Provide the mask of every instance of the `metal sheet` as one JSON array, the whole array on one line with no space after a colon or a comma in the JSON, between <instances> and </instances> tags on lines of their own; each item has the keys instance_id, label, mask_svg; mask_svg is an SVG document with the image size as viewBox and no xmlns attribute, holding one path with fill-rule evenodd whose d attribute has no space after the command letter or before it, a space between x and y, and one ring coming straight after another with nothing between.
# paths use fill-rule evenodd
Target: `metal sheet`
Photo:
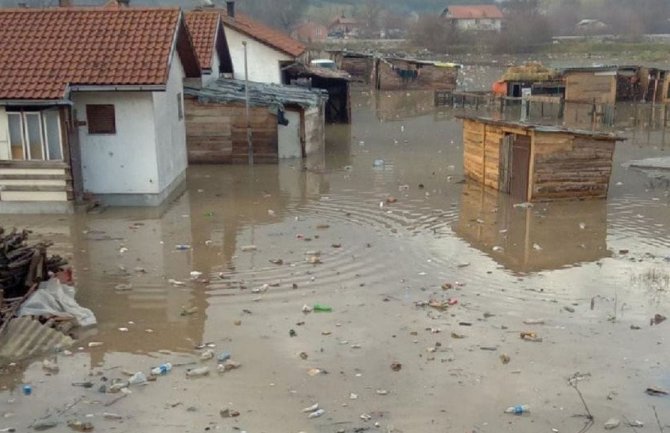
<instances>
[{"instance_id":1,"label":"metal sheet","mask_svg":"<svg viewBox=\"0 0 670 433\"><path fill-rule=\"evenodd\" d=\"M75 342L72 338L55 329L45 326L38 321L29 317L20 317L12 320L8 325L0 339L0 366L45 353L52 353L57 350L71 346Z\"/></svg>"}]
</instances>

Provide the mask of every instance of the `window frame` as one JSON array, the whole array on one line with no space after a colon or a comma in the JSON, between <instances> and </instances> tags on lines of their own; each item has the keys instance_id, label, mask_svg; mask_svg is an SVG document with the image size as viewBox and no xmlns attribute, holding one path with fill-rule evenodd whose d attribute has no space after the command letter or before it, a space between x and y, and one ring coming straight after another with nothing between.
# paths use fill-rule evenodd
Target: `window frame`
<instances>
[{"instance_id":1,"label":"window frame","mask_svg":"<svg viewBox=\"0 0 670 433\"><path fill-rule=\"evenodd\" d=\"M7 111L8 123L12 117L18 118L23 158L19 159L15 159L12 151L13 143L10 136L9 145L9 159L16 161L64 161L64 153L62 135L62 128L60 118L60 113L57 109L37 110L25 110L21 109L16 111ZM57 115L58 139L58 143L60 151L60 158L52 159L50 154L49 141L47 130L47 119L46 112L55 112ZM28 120L29 116L37 116L39 131L39 136L42 158L33 158L32 152L30 148L30 138L28 127Z\"/></svg>"},{"instance_id":2,"label":"window frame","mask_svg":"<svg viewBox=\"0 0 670 433\"><path fill-rule=\"evenodd\" d=\"M86 116L87 128L88 135L117 135L116 115L115 104L86 104L85 108L86 112ZM94 130L91 129L92 124L91 119L94 118L89 110L96 109L111 109L112 128L109 130L100 130L101 128L97 125L95 125L99 127Z\"/></svg>"}]
</instances>

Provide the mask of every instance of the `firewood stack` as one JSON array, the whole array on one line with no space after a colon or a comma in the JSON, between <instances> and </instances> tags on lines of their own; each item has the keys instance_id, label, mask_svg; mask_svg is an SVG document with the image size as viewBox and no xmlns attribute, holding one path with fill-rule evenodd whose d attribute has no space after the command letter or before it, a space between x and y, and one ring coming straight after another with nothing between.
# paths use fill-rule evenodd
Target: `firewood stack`
<instances>
[{"instance_id":1,"label":"firewood stack","mask_svg":"<svg viewBox=\"0 0 670 433\"><path fill-rule=\"evenodd\" d=\"M20 232L15 229L8 233L5 232L4 228L0 227L0 326L8 319L11 318L20 305L37 286L40 282L49 278L49 272L57 272L66 262L62 257L56 256L47 257L47 248L53 244L49 242L41 242L31 245L27 243L30 232L26 229Z\"/></svg>"}]
</instances>

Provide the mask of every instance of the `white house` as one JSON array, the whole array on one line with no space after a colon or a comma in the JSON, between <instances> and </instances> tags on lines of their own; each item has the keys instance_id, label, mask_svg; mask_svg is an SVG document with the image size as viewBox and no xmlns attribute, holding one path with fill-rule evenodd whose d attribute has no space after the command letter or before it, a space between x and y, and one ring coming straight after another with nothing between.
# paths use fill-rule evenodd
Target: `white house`
<instances>
[{"instance_id":1,"label":"white house","mask_svg":"<svg viewBox=\"0 0 670 433\"><path fill-rule=\"evenodd\" d=\"M222 76L232 77L233 73L233 65L223 27L220 13L215 10L202 10L202 9L185 13L186 24L189 31L202 73L201 84L203 87Z\"/></svg>"},{"instance_id":2,"label":"white house","mask_svg":"<svg viewBox=\"0 0 670 433\"><path fill-rule=\"evenodd\" d=\"M458 30L469 31L501 31L504 15L497 5L450 5L442 11L441 17L452 23Z\"/></svg>"},{"instance_id":3,"label":"white house","mask_svg":"<svg viewBox=\"0 0 670 433\"><path fill-rule=\"evenodd\" d=\"M281 68L293 63L305 53L306 47L300 42L283 33L251 19L244 15L235 12L235 1L227 1L227 10L222 12L222 19L229 50L232 60L235 79L245 80L245 42L247 60L248 80L256 82L282 84Z\"/></svg>"},{"instance_id":4,"label":"white house","mask_svg":"<svg viewBox=\"0 0 670 433\"><path fill-rule=\"evenodd\" d=\"M158 205L183 187L187 162L183 100L183 78L200 76L200 68L186 28L183 15L179 9L128 8L113 2L101 8L0 9L0 78L0 212L59 213L72 211L74 198L89 197L108 205Z\"/></svg>"}]
</instances>

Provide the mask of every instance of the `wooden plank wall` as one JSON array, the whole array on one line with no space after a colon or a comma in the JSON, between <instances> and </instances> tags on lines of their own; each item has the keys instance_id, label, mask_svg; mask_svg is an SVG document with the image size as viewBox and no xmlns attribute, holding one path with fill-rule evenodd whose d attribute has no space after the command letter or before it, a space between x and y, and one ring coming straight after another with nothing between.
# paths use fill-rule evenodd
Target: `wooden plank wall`
<instances>
[{"instance_id":1,"label":"wooden plank wall","mask_svg":"<svg viewBox=\"0 0 670 433\"><path fill-rule=\"evenodd\" d=\"M243 104L237 103L222 104L216 103L201 103L193 98L185 98L185 107L188 158L190 163L215 163L248 162L248 147L246 133L245 108ZM250 113L255 162L276 162L278 158L278 143L277 118L265 107L252 107Z\"/></svg>"},{"instance_id":2,"label":"wooden plank wall","mask_svg":"<svg viewBox=\"0 0 670 433\"><path fill-rule=\"evenodd\" d=\"M500 151L501 141L504 135L502 128L491 125L487 125L486 128L484 154L484 185L498 190L500 186L499 184L500 160Z\"/></svg>"},{"instance_id":3,"label":"wooden plank wall","mask_svg":"<svg viewBox=\"0 0 670 433\"><path fill-rule=\"evenodd\" d=\"M535 132L534 141L534 171L531 176L531 200L547 200L567 198L605 198L607 194L612 168L612 161L615 144L615 140L596 140L591 138L577 137L570 134L544 133Z\"/></svg>"},{"instance_id":4,"label":"wooden plank wall","mask_svg":"<svg viewBox=\"0 0 670 433\"><path fill-rule=\"evenodd\" d=\"M380 90L436 90L451 91L455 90L457 86L458 68L450 68L446 67L442 68L430 65L421 65L401 60L392 60L390 63L382 60L378 62L378 70L376 74L377 79L376 88ZM397 70L394 70L391 64L398 69L407 70L416 70L418 74L416 79L409 79L401 77Z\"/></svg>"},{"instance_id":5,"label":"wooden plank wall","mask_svg":"<svg viewBox=\"0 0 670 433\"><path fill-rule=\"evenodd\" d=\"M374 59L371 57L342 57L340 68L341 69L351 74L353 78L366 83L370 83Z\"/></svg>"},{"instance_id":6,"label":"wooden plank wall","mask_svg":"<svg viewBox=\"0 0 670 433\"><path fill-rule=\"evenodd\" d=\"M617 81L615 75L596 75L590 72L578 72L574 73L570 73L565 76L566 88L565 102L594 102L599 103L612 104L616 102L616 89Z\"/></svg>"},{"instance_id":7,"label":"wooden plank wall","mask_svg":"<svg viewBox=\"0 0 670 433\"><path fill-rule=\"evenodd\" d=\"M484 145L485 125L471 120L464 120L463 140L464 146L464 171L465 175L481 183L484 183Z\"/></svg>"}]
</instances>

